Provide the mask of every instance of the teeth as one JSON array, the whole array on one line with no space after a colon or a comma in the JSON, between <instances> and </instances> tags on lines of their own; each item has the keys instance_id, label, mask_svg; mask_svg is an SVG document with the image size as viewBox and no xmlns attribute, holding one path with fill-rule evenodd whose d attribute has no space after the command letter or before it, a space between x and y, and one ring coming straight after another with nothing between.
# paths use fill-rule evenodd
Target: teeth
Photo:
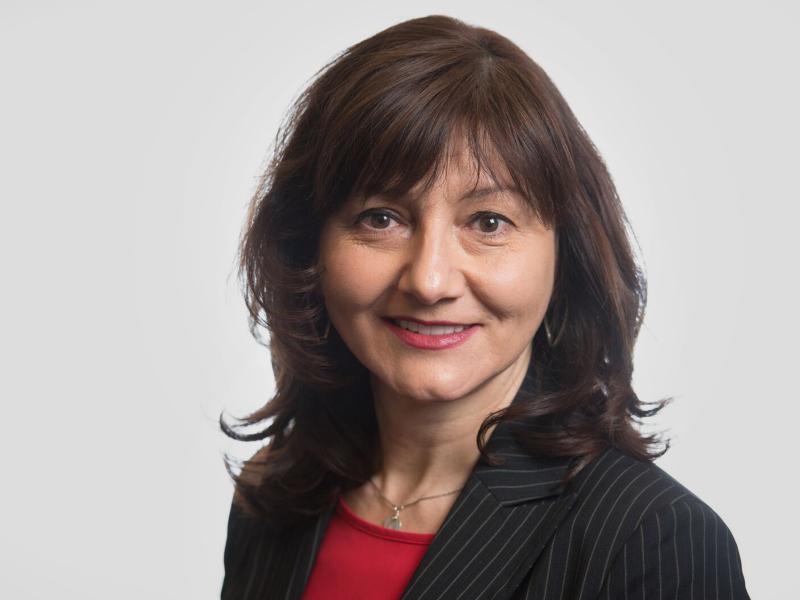
<instances>
[{"instance_id":1,"label":"teeth","mask_svg":"<svg viewBox=\"0 0 800 600\"><path fill-rule=\"evenodd\" d=\"M400 320L394 320L394 323L403 328L425 335L437 335L450 334L462 331L468 327L464 326L427 326L412 322Z\"/></svg>"}]
</instances>

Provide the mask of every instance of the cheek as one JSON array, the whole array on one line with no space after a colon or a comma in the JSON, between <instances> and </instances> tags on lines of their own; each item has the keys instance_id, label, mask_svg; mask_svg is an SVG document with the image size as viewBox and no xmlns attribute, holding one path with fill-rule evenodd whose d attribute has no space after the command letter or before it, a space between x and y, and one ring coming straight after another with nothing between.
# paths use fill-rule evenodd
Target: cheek
<instances>
[{"instance_id":1,"label":"cheek","mask_svg":"<svg viewBox=\"0 0 800 600\"><path fill-rule=\"evenodd\" d=\"M334 243L321 246L320 261L324 268L321 278L321 287L328 306L335 312L352 312L370 305L378 298L385 286L385 269L382 261L375 254L362 247L344 242Z\"/></svg>"},{"instance_id":2,"label":"cheek","mask_svg":"<svg viewBox=\"0 0 800 600\"><path fill-rule=\"evenodd\" d=\"M555 270L554 250L548 245L538 245L534 249L509 256L483 272L481 288L484 300L499 316L508 318L540 320L546 311L553 289Z\"/></svg>"}]
</instances>

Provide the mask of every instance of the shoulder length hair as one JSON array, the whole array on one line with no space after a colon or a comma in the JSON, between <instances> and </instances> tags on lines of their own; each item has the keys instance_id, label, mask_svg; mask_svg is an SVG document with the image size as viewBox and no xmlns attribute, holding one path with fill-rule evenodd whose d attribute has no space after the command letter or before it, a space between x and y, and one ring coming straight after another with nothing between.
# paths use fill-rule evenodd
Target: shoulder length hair
<instances>
[{"instance_id":1,"label":"shoulder length hair","mask_svg":"<svg viewBox=\"0 0 800 600\"><path fill-rule=\"evenodd\" d=\"M396 24L350 47L322 68L295 102L278 132L271 158L251 203L239 250L239 271L253 335L265 344L260 330L267 329L277 391L261 408L230 425L219 415L223 433L239 441L262 441L262 448L243 464L227 455L224 464L234 483L239 505L275 528L284 528L324 511L343 492L364 483L378 468L379 439L367 372L330 325L319 290L318 241L323 223L352 195L385 193L399 198L419 182L433 182L446 162L455 130L464 133L473 160L492 174L489 156L498 155L540 220L555 228L558 241L554 291L543 323L533 338L531 365L536 389L485 420L476 436L481 460L496 464L484 446L487 429L502 421L513 421L516 439L537 456L575 458L565 483L610 445L642 460L652 460L670 448L655 449L659 436L641 434L636 425L671 401L641 402L631 387L633 351L646 304L646 281L632 251L628 235L629 224L608 171L597 150L546 72L511 41L493 31L435 14Z\"/></svg>"}]
</instances>

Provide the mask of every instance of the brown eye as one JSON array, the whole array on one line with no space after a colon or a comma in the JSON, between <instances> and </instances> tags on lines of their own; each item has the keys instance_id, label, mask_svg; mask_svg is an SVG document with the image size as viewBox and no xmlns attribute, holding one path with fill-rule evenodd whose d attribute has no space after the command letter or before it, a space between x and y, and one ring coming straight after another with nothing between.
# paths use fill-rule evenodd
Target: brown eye
<instances>
[{"instance_id":1,"label":"brown eye","mask_svg":"<svg viewBox=\"0 0 800 600\"><path fill-rule=\"evenodd\" d=\"M476 214L473 220L479 223L479 227L480 231L490 237L499 235L503 235L503 225L513 225L511 221L499 214L490 212L482 212Z\"/></svg>"},{"instance_id":2,"label":"brown eye","mask_svg":"<svg viewBox=\"0 0 800 600\"><path fill-rule=\"evenodd\" d=\"M378 229L385 229L389 224L391 220L389 216L384 213L372 213L366 217L368 223Z\"/></svg>"},{"instance_id":3,"label":"brown eye","mask_svg":"<svg viewBox=\"0 0 800 600\"><path fill-rule=\"evenodd\" d=\"M482 228L483 231L491 233L496 231L499 227L499 220L496 216L490 215L485 215L479 218L479 222L481 222L486 226Z\"/></svg>"},{"instance_id":4,"label":"brown eye","mask_svg":"<svg viewBox=\"0 0 800 600\"><path fill-rule=\"evenodd\" d=\"M378 231L383 231L391 229L391 222L397 219L390 213L385 211L375 210L369 210L357 215L356 223L360 225L365 226L367 230Z\"/></svg>"}]
</instances>

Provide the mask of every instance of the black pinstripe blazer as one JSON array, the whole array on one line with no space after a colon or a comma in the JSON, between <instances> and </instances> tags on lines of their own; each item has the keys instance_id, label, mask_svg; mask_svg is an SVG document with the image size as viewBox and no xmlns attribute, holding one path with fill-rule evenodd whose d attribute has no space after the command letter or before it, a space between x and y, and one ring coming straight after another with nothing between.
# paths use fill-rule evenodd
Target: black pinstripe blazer
<instances>
[{"instance_id":1,"label":"black pinstripe blazer","mask_svg":"<svg viewBox=\"0 0 800 600\"><path fill-rule=\"evenodd\" d=\"M434 538L402 596L402 600L445 599L462 600L639 598L650 599L748 599L737 545L727 525L708 505L653 463L638 461L612 447L586 466L565 490L557 484L569 461L535 458L525 454L512 438L505 423L494 429L487 447L506 457L507 463L493 468L479 461ZM270 536L232 502L224 558L225 573L220 596L225 600L300 599L334 508L330 508L302 532L289 536Z\"/></svg>"}]
</instances>

